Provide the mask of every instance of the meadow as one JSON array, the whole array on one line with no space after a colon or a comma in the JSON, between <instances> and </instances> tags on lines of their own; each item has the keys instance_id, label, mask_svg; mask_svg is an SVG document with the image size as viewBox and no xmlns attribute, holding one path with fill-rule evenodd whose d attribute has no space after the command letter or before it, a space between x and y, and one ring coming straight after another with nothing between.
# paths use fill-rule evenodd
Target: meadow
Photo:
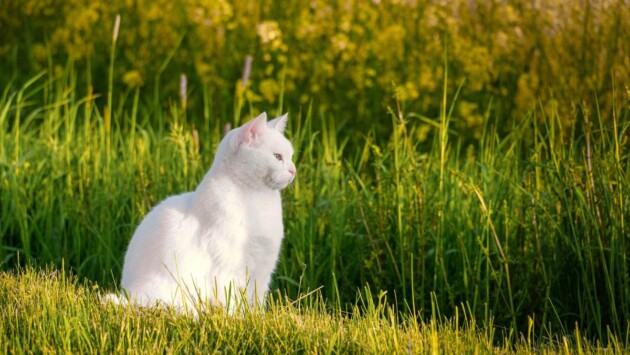
<instances>
[{"instance_id":1,"label":"meadow","mask_svg":"<svg viewBox=\"0 0 630 355\"><path fill-rule=\"evenodd\" d=\"M568 352L625 351L630 337L630 231L628 128L629 122L628 24L622 20L629 10L616 3L531 8L521 0L504 3L458 2L450 8L438 2L312 2L308 6L290 2L282 9L273 1L257 4L183 1L177 17L155 10L162 2L131 7L117 3L107 10L102 2L50 6L58 14L82 19L62 25L43 8L29 2L7 4L25 17L0 15L5 40L0 47L0 214L1 305L0 348L6 352L49 351L91 352L162 349L170 351L290 352ZM231 318L216 310L195 321L165 311L101 306L97 295L117 288L126 245L141 218L164 197L194 189L209 167L226 126L237 126L265 109L271 116L289 111L288 134L296 150L297 180L283 192L285 236L268 311ZM550 23L559 10L568 16Z\"/></svg>"}]
</instances>

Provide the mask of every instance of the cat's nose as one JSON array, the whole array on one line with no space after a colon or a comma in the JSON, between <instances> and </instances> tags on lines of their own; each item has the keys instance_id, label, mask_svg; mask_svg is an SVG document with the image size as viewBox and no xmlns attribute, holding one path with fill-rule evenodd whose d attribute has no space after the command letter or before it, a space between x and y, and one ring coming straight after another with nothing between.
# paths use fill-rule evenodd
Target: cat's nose
<instances>
[{"instance_id":1,"label":"cat's nose","mask_svg":"<svg viewBox=\"0 0 630 355\"><path fill-rule=\"evenodd\" d=\"M289 167L288 171L294 176L296 175L296 168L294 167Z\"/></svg>"}]
</instances>

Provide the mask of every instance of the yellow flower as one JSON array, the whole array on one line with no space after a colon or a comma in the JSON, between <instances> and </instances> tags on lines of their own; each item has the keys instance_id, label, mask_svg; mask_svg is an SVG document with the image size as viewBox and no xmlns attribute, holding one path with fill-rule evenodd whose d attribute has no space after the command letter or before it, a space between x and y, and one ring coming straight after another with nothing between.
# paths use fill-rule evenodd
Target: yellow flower
<instances>
[{"instance_id":1,"label":"yellow flower","mask_svg":"<svg viewBox=\"0 0 630 355\"><path fill-rule=\"evenodd\" d=\"M400 25L396 24L388 27L378 34L374 46L375 55L383 60L401 60L404 55L404 41L406 33L405 29Z\"/></svg>"},{"instance_id":2,"label":"yellow flower","mask_svg":"<svg viewBox=\"0 0 630 355\"><path fill-rule=\"evenodd\" d=\"M262 43L265 44L273 41L281 37L281 31L277 22L275 21L264 21L257 26L257 33L260 38Z\"/></svg>"},{"instance_id":3,"label":"yellow flower","mask_svg":"<svg viewBox=\"0 0 630 355\"><path fill-rule=\"evenodd\" d=\"M416 137L419 142L425 142L427 139L432 128L433 127L428 124L420 124L417 128L415 132Z\"/></svg>"},{"instance_id":4,"label":"yellow flower","mask_svg":"<svg viewBox=\"0 0 630 355\"><path fill-rule=\"evenodd\" d=\"M196 62L195 60L195 68L197 73L204 82L208 82L211 78L213 74L213 67L207 63L201 60L197 60Z\"/></svg>"},{"instance_id":5,"label":"yellow flower","mask_svg":"<svg viewBox=\"0 0 630 355\"><path fill-rule=\"evenodd\" d=\"M405 101L417 99L419 97L419 93L417 87L414 83L408 81L403 85L397 86L395 90L396 98L401 101Z\"/></svg>"},{"instance_id":6,"label":"yellow flower","mask_svg":"<svg viewBox=\"0 0 630 355\"><path fill-rule=\"evenodd\" d=\"M144 81L142 77L142 76L138 70L132 70L125 73L124 74L122 80L127 86L131 88L135 88L140 87L144 85Z\"/></svg>"},{"instance_id":7,"label":"yellow flower","mask_svg":"<svg viewBox=\"0 0 630 355\"><path fill-rule=\"evenodd\" d=\"M43 63L47 60L48 56L48 50L43 44L37 43L32 46L31 50L33 58L37 63Z\"/></svg>"},{"instance_id":8,"label":"yellow flower","mask_svg":"<svg viewBox=\"0 0 630 355\"><path fill-rule=\"evenodd\" d=\"M333 46L336 50L337 52L341 52L345 50L348 46L349 41L347 36L345 34L339 33L332 37L331 41Z\"/></svg>"},{"instance_id":9,"label":"yellow flower","mask_svg":"<svg viewBox=\"0 0 630 355\"><path fill-rule=\"evenodd\" d=\"M270 103L274 103L279 91L279 87L276 81L269 79L265 79L260 82L259 87L260 92L263 97L266 101Z\"/></svg>"}]
</instances>

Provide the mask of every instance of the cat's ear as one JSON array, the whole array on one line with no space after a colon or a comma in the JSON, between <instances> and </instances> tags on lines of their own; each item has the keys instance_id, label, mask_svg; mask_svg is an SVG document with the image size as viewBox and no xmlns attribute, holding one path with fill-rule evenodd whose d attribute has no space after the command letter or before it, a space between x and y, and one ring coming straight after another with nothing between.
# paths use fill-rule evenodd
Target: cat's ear
<instances>
[{"instance_id":1,"label":"cat's ear","mask_svg":"<svg viewBox=\"0 0 630 355\"><path fill-rule=\"evenodd\" d=\"M285 114L274 119L268 122L268 126L276 130L281 133L283 133L286 128L288 117L288 113L285 113Z\"/></svg>"},{"instance_id":2,"label":"cat's ear","mask_svg":"<svg viewBox=\"0 0 630 355\"><path fill-rule=\"evenodd\" d=\"M258 138L264 131L267 127L267 116L265 112L260 114L260 115L241 126L239 134L239 140L241 143L250 144L258 139Z\"/></svg>"}]
</instances>

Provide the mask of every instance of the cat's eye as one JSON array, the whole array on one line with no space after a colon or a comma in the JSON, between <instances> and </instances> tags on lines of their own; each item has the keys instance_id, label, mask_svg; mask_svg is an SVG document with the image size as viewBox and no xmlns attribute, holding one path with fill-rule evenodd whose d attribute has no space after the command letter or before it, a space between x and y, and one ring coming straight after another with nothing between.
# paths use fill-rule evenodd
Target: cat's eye
<instances>
[{"instance_id":1,"label":"cat's eye","mask_svg":"<svg viewBox=\"0 0 630 355\"><path fill-rule=\"evenodd\" d=\"M283 156L281 154L275 153L274 154L275 158L279 161L283 161Z\"/></svg>"}]
</instances>

